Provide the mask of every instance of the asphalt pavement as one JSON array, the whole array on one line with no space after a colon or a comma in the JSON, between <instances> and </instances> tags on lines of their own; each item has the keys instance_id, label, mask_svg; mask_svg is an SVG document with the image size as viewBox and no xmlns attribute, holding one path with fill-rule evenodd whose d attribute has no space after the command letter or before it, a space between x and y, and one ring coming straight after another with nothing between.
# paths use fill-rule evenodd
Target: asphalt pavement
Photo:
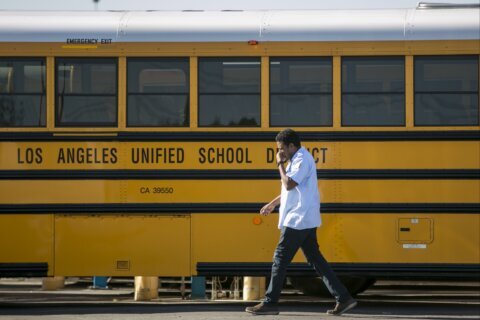
<instances>
[{"instance_id":1,"label":"asphalt pavement","mask_svg":"<svg viewBox=\"0 0 480 320\"><path fill-rule=\"evenodd\" d=\"M54 291L42 291L40 287L41 279L0 279L0 319L26 319L30 320L57 319L87 319L91 320L136 319L190 319L194 320L209 319L252 319L250 318L299 320L316 319L333 319L324 313L334 305L333 299L306 296L295 290L288 287L282 295L280 306L280 316L254 316L244 312L245 307L257 303L230 299L224 299L213 301L208 299L196 300L182 299L180 292L173 288L161 288L159 298L148 302L134 302L133 297L133 282L127 279L112 281L108 290L96 290L89 288L91 284L81 279L67 279L66 288ZM345 314L340 319L480 319L480 283L433 283L411 282L378 282L375 286L358 296L359 305Z\"/></svg>"}]
</instances>

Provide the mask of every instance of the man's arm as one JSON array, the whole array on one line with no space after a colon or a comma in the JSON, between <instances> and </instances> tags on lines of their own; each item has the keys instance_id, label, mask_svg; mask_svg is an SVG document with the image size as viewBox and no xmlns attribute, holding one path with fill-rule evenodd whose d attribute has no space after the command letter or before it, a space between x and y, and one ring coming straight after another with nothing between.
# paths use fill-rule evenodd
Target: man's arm
<instances>
[{"instance_id":1,"label":"man's arm","mask_svg":"<svg viewBox=\"0 0 480 320\"><path fill-rule=\"evenodd\" d=\"M265 216L272 212L275 208L277 206L280 204L281 195L279 195L270 202L263 207L260 211L260 214L265 215Z\"/></svg>"},{"instance_id":2,"label":"man's arm","mask_svg":"<svg viewBox=\"0 0 480 320\"><path fill-rule=\"evenodd\" d=\"M283 163L279 163L278 166L281 178L281 182L288 192L289 191L294 188L298 185L294 180L287 176L286 171L283 165Z\"/></svg>"}]
</instances>

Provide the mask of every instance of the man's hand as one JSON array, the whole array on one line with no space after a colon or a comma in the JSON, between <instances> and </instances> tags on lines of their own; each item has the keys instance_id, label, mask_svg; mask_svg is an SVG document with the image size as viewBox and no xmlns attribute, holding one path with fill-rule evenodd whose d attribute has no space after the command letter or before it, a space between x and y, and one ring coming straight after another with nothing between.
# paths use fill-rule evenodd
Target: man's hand
<instances>
[{"instance_id":1,"label":"man's hand","mask_svg":"<svg viewBox=\"0 0 480 320\"><path fill-rule=\"evenodd\" d=\"M286 162L286 157L284 153L285 152L279 151L278 151L276 155L276 159L277 163L282 163Z\"/></svg>"},{"instance_id":2,"label":"man's hand","mask_svg":"<svg viewBox=\"0 0 480 320\"><path fill-rule=\"evenodd\" d=\"M261 211L260 209L260 214L266 216L272 212L275 208L275 205L271 203L269 203L262 207Z\"/></svg>"}]
</instances>

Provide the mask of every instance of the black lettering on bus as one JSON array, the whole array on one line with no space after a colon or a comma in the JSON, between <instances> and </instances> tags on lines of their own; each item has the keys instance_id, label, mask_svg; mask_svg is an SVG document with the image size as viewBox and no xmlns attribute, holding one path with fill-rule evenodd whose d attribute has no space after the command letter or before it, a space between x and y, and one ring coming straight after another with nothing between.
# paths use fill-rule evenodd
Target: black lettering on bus
<instances>
[{"instance_id":1,"label":"black lettering on bus","mask_svg":"<svg viewBox=\"0 0 480 320\"><path fill-rule=\"evenodd\" d=\"M66 153L66 163L74 163L75 161L75 157L74 150L69 148L67 148ZM62 148L61 150L63 150Z\"/></svg>"},{"instance_id":2,"label":"black lettering on bus","mask_svg":"<svg viewBox=\"0 0 480 320\"><path fill-rule=\"evenodd\" d=\"M112 148L111 150L110 148L110 156L111 154L110 162L113 164L117 163L118 160L117 155L117 150L116 148Z\"/></svg>"},{"instance_id":3,"label":"black lettering on bus","mask_svg":"<svg viewBox=\"0 0 480 320\"><path fill-rule=\"evenodd\" d=\"M209 163L215 163L215 161L218 163L225 163L225 152L223 148L217 148L215 153L215 149L213 148L209 148L208 151L208 159Z\"/></svg>"},{"instance_id":4,"label":"black lettering on bus","mask_svg":"<svg viewBox=\"0 0 480 320\"><path fill-rule=\"evenodd\" d=\"M230 163L228 164L237 163L252 163L252 162L249 156L249 152L248 148L234 148L230 147L226 148L214 148L212 147L207 149L205 148L199 148L199 162L203 164L204 163L223 163Z\"/></svg>"},{"instance_id":5,"label":"black lettering on bus","mask_svg":"<svg viewBox=\"0 0 480 320\"><path fill-rule=\"evenodd\" d=\"M141 151L142 149L141 156L141 162L144 163L149 163L150 161L149 162L150 157L150 153L148 149L149 148L142 148Z\"/></svg>"},{"instance_id":6,"label":"black lettering on bus","mask_svg":"<svg viewBox=\"0 0 480 320\"><path fill-rule=\"evenodd\" d=\"M156 155L155 160L154 158L155 163L160 163L160 159L162 159L163 158L165 163L165 152L164 154L165 149L160 148L156 148L155 151L156 151L155 154ZM152 155L153 155L153 151L154 149L152 147ZM153 156L152 158L153 161Z\"/></svg>"},{"instance_id":7,"label":"black lettering on bus","mask_svg":"<svg viewBox=\"0 0 480 320\"><path fill-rule=\"evenodd\" d=\"M60 148L58 154L57 160L57 164L64 163L65 163L65 156L63 148Z\"/></svg>"},{"instance_id":8,"label":"black lettering on bus","mask_svg":"<svg viewBox=\"0 0 480 320\"><path fill-rule=\"evenodd\" d=\"M310 152L315 161L315 163L318 163L320 161L319 156L320 151L322 155L322 163L325 163L326 161L326 153L328 149L329 148L316 148L318 147L308 148L309 147L305 148Z\"/></svg>"},{"instance_id":9,"label":"black lettering on bus","mask_svg":"<svg viewBox=\"0 0 480 320\"><path fill-rule=\"evenodd\" d=\"M168 151L168 163L175 163L175 148L169 148Z\"/></svg>"},{"instance_id":10,"label":"black lettering on bus","mask_svg":"<svg viewBox=\"0 0 480 320\"><path fill-rule=\"evenodd\" d=\"M102 151L102 156L100 164L101 163L107 163L111 162L109 160L109 149L107 148L103 148Z\"/></svg>"},{"instance_id":11,"label":"black lettering on bus","mask_svg":"<svg viewBox=\"0 0 480 320\"><path fill-rule=\"evenodd\" d=\"M184 149L182 148L177 148L177 163L183 163L184 161Z\"/></svg>"},{"instance_id":12,"label":"black lettering on bus","mask_svg":"<svg viewBox=\"0 0 480 320\"><path fill-rule=\"evenodd\" d=\"M104 162L102 162L101 153L104 149L98 149L94 148L93 151L93 160L95 164L100 164Z\"/></svg>"},{"instance_id":13,"label":"black lettering on bus","mask_svg":"<svg viewBox=\"0 0 480 320\"><path fill-rule=\"evenodd\" d=\"M137 164L139 161L139 157L138 148L136 149L137 148L132 148L131 151L131 162L135 164Z\"/></svg>"},{"instance_id":14,"label":"black lettering on bus","mask_svg":"<svg viewBox=\"0 0 480 320\"><path fill-rule=\"evenodd\" d=\"M118 161L117 152L116 148L108 149L110 148L95 149L97 148L60 148L58 153L57 162L59 165L60 163L67 164L90 164L115 163Z\"/></svg>"},{"instance_id":15,"label":"black lettering on bus","mask_svg":"<svg viewBox=\"0 0 480 320\"><path fill-rule=\"evenodd\" d=\"M234 153L234 149L232 148L227 148L226 153L226 157L227 163L232 163L235 161L235 157L239 154L238 153L236 154ZM238 151L240 149L237 149L237 153ZM237 160L238 162L238 157Z\"/></svg>"},{"instance_id":16,"label":"black lettering on bus","mask_svg":"<svg viewBox=\"0 0 480 320\"><path fill-rule=\"evenodd\" d=\"M184 160L184 150L180 148L132 148L131 151L131 157L132 163L169 163L182 163Z\"/></svg>"},{"instance_id":17,"label":"black lettering on bus","mask_svg":"<svg viewBox=\"0 0 480 320\"><path fill-rule=\"evenodd\" d=\"M98 43L98 39L94 38L67 38L66 44L96 44Z\"/></svg>"},{"instance_id":18,"label":"black lettering on bus","mask_svg":"<svg viewBox=\"0 0 480 320\"><path fill-rule=\"evenodd\" d=\"M199 151L199 162L202 164L206 162L205 149L206 148L200 148Z\"/></svg>"},{"instance_id":19,"label":"black lettering on bus","mask_svg":"<svg viewBox=\"0 0 480 320\"><path fill-rule=\"evenodd\" d=\"M199 149L199 162L202 163L252 163L250 157L248 148L233 148L209 148L208 149L202 148Z\"/></svg>"},{"instance_id":20,"label":"black lettering on bus","mask_svg":"<svg viewBox=\"0 0 480 320\"><path fill-rule=\"evenodd\" d=\"M327 148L320 148L320 149L322 152L322 163L325 163L326 161L326 151L329 149Z\"/></svg>"},{"instance_id":21,"label":"black lettering on bus","mask_svg":"<svg viewBox=\"0 0 480 320\"><path fill-rule=\"evenodd\" d=\"M91 164L95 162L95 156L94 152L95 150L91 148L87 148L85 149L86 157L86 162L87 164Z\"/></svg>"},{"instance_id":22,"label":"black lettering on bus","mask_svg":"<svg viewBox=\"0 0 480 320\"><path fill-rule=\"evenodd\" d=\"M247 148L245 148L245 163L252 163L252 162L249 158L249 149Z\"/></svg>"},{"instance_id":23,"label":"black lettering on bus","mask_svg":"<svg viewBox=\"0 0 480 320\"><path fill-rule=\"evenodd\" d=\"M274 163L275 159L275 149L273 148L267 148L266 151L266 159L267 163Z\"/></svg>"},{"instance_id":24,"label":"black lettering on bus","mask_svg":"<svg viewBox=\"0 0 480 320\"><path fill-rule=\"evenodd\" d=\"M319 149L315 147L313 148L312 148L310 152L316 164L317 162L318 164L319 159L318 157Z\"/></svg>"},{"instance_id":25,"label":"black lettering on bus","mask_svg":"<svg viewBox=\"0 0 480 320\"><path fill-rule=\"evenodd\" d=\"M26 164L24 163L30 164L34 163L34 162L38 164L42 163L43 160L42 155L42 149L38 148L32 149L34 148L26 148L23 152L20 147L17 150L17 163L20 164Z\"/></svg>"},{"instance_id":26,"label":"black lettering on bus","mask_svg":"<svg viewBox=\"0 0 480 320\"><path fill-rule=\"evenodd\" d=\"M72 163L75 163L75 159L77 163L84 163L85 159L85 150L82 148L78 148L76 154L76 160L75 157L75 150L73 147L72 151L73 159Z\"/></svg>"},{"instance_id":27,"label":"black lettering on bus","mask_svg":"<svg viewBox=\"0 0 480 320\"><path fill-rule=\"evenodd\" d=\"M22 164L25 162L22 160L21 149L19 148L17 148L17 162L18 164Z\"/></svg>"},{"instance_id":28,"label":"black lettering on bus","mask_svg":"<svg viewBox=\"0 0 480 320\"><path fill-rule=\"evenodd\" d=\"M36 148L35 150L36 158L35 156L35 161L38 165L39 164L43 162L43 158L42 154L43 150L40 148Z\"/></svg>"}]
</instances>

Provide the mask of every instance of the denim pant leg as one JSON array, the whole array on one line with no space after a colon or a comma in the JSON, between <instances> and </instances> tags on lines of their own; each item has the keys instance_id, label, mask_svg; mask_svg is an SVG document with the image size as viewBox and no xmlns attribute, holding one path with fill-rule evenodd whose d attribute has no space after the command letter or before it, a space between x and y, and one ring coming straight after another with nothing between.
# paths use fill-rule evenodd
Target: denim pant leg
<instances>
[{"instance_id":1,"label":"denim pant leg","mask_svg":"<svg viewBox=\"0 0 480 320\"><path fill-rule=\"evenodd\" d=\"M347 301L351 298L350 294L344 286L339 280L321 253L318 245L316 233L316 228L309 229L308 228L309 232L301 246L301 248L308 262L314 267L316 271L321 277L325 285L329 291L335 298L337 302L343 302Z\"/></svg>"},{"instance_id":2,"label":"denim pant leg","mask_svg":"<svg viewBox=\"0 0 480 320\"><path fill-rule=\"evenodd\" d=\"M295 230L284 226L281 231L280 239L274 254L274 256L271 274L271 279L267 290L265 296L264 302L276 304L279 299L281 291L283 287L286 274L286 270L288 266L298 250L305 237L305 233L304 230Z\"/></svg>"}]
</instances>

